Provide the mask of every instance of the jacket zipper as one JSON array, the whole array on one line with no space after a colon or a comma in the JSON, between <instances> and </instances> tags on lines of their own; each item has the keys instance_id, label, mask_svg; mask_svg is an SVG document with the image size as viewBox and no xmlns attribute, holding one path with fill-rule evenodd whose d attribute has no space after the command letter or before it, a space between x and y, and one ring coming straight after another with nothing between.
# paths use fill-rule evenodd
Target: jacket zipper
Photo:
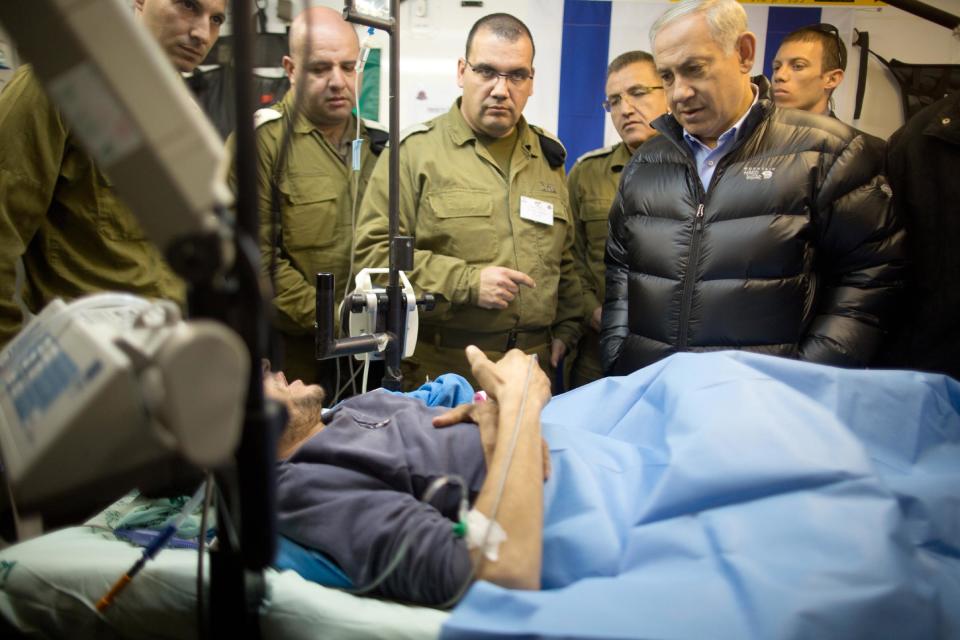
<instances>
[{"instance_id":1,"label":"jacket zipper","mask_svg":"<svg viewBox=\"0 0 960 640\"><path fill-rule=\"evenodd\" d=\"M681 301L681 315L677 348L681 351L686 351L688 346L689 321L691 312L693 287L695 283L696 270L704 224L704 214L705 204L709 194L715 184L725 171L732 155L743 145L745 140L752 138L756 131L754 128L749 137L739 139L717 165L709 185L704 189L699 179L699 172L695 163L690 160L689 150L683 141L665 131L665 136L687 159L687 164L696 178L696 184L700 187L699 192L701 197L695 215L693 233L691 240L687 268L683 278L683 285Z\"/></svg>"},{"instance_id":2,"label":"jacket zipper","mask_svg":"<svg viewBox=\"0 0 960 640\"><path fill-rule=\"evenodd\" d=\"M687 346L689 322L691 312L693 288L695 283L696 267L703 227L704 205L702 201L698 206L695 216L693 233L688 260L688 264L684 278L681 307L680 331L678 345L679 350L686 350Z\"/></svg>"}]
</instances>

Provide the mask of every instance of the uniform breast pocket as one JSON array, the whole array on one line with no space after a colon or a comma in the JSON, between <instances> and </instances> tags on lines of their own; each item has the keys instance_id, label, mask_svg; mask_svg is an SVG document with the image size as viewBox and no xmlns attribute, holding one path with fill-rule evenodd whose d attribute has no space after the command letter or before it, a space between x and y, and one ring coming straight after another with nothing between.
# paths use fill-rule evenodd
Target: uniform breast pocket
<instances>
[{"instance_id":1,"label":"uniform breast pocket","mask_svg":"<svg viewBox=\"0 0 960 640\"><path fill-rule=\"evenodd\" d=\"M340 201L340 193L344 186L326 176L306 175L291 175L279 185L285 201L283 216L283 237L285 246L289 249L314 249L328 247L338 242L343 234L349 232L349 211L339 211L347 208L338 206Z\"/></svg>"},{"instance_id":2,"label":"uniform breast pocket","mask_svg":"<svg viewBox=\"0 0 960 640\"><path fill-rule=\"evenodd\" d=\"M608 232L608 220L611 202L605 200L598 199L585 201L582 211L582 216L588 241L592 244L596 241L605 242Z\"/></svg>"},{"instance_id":3,"label":"uniform breast pocket","mask_svg":"<svg viewBox=\"0 0 960 640\"><path fill-rule=\"evenodd\" d=\"M490 263L497 255L497 242L494 219L494 201L490 194L484 191L461 189L454 189L430 194L426 200L433 215L434 227L424 240L429 246L417 245L423 248L462 259L469 263Z\"/></svg>"}]
</instances>

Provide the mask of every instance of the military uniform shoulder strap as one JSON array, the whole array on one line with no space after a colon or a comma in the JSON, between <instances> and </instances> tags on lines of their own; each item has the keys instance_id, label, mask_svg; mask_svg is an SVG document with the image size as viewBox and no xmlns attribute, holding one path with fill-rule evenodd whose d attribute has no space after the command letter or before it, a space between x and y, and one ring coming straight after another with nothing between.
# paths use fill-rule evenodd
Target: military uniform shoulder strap
<instances>
[{"instance_id":1,"label":"military uniform shoulder strap","mask_svg":"<svg viewBox=\"0 0 960 640\"><path fill-rule=\"evenodd\" d=\"M383 125L378 122L370 120L362 120L370 141L370 149L374 155L379 156L389 141L389 132Z\"/></svg>"},{"instance_id":2,"label":"military uniform shoulder strap","mask_svg":"<svg viewBox=\"0 0 960 640\"><path fill-rule=\"evenodd\" d=\"M577 159L576 163L580 163L586 160L593 158L605 157L613 153L619 145L619 143L610 146L601 148L586 152Z\"/></svg>"},{"instance_id":3,"label":"military uniform shoulder strap","mask_svg":"<svg viewBox=\"0 0 960 640\"><path fill-rule=\"evenodd\" d=\"M400 132L399 136L399 140L401 143L409 136L427 132L433 129L433 121L425 122L414 124Z\"/></svg>"},{"instance_id":4,"label":"military uniform shoulder strap","mask_svg":"<svg viewBox=\"0 0 960 640\"><path fill-rule=\"evenodd\" d=\"M254 114L254 120L255 128L258 128L264 124L282 118L282 114L274 108L263 108L257 110Z\"/></svg>"},{"instance_id":5,"label":"military uniform shoulder strap","mask_svg":"<svg viewBox=\"0 0 960 640\"><path fill-rule=\"evenodd\" d=\"M541 148L550 166L555 169L564 165L567 153L565 148L560 140L551 134L539 127L531 124L530 128L536 133L540 140Z\"/></svg>"}]
</instances>

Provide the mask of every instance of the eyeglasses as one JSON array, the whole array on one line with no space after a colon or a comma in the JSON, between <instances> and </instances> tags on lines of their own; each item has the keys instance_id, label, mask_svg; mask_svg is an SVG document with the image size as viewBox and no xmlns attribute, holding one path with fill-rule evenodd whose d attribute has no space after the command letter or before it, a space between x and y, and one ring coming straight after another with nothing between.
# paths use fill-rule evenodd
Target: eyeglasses
<instances>
[{"instance_id":1,"label":"eyeglasses","mask_svg":"<svg viewBox=\"0 0 960 640\"><path fill-rule=\"evenodd\" d=\"M508 72L500 72L490 66L485 64L474 65L464 59L465 64L485 82L490 82L495 81L501 77L505 78L508 82L516 86L521 86L533 77L533 72L523 69L518 69Z\"/></svg>"},{"instance_id":2,"label":"eyeglasses","mask_svg":"<svg viewBox=\"0 0 960 640\"><path fill-rule=\"evenodd\" d=\"M832 24L826 23L817 23L806 28L832 37L836 39L839 68L844 71L846 67L846 47L840 36L838 28Z\"/></svg>"},{"instance_id":3,"label":"eyeglasses","mask_svg":"<svg viewBox=\"0 0 960 640\"><path fill-rule=\"evenodd\" d=\"M663 90L663 86L656 86L634 85L625 91L626 96L635 101L642 99L656 90ZM621 105L624 94L619 93L610 96L601 103L606 112L610 112L612 109L617 108Z\"/></svg>"}]
</instances>

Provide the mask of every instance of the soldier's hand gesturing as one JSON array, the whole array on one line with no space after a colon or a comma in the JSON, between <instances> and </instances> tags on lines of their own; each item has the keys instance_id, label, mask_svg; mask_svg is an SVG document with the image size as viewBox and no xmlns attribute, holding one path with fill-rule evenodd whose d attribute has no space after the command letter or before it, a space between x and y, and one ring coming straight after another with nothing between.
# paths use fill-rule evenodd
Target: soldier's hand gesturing
<instances>
[{"instance_id":1,"label":"soldier's hand gesturing","mask_svg":"<svg viewBox=\"0 0 960 640\"><path fill-rule=\"evenodd\" d=\"M479 307L489 309L505 309L514 298L519 290L519 286L523 285L532 288L536 286L535 281L525 273L500 266L491 266L483 269L480 273L480 283L477 303Z\"/></svg>"}]
</instances>

